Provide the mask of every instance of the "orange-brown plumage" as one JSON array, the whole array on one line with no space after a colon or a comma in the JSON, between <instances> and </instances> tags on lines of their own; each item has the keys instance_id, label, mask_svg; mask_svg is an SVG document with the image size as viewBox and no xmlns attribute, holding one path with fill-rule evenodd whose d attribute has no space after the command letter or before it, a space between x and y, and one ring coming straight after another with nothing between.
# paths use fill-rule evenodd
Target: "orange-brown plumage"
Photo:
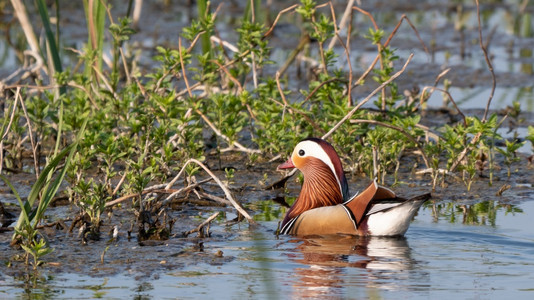
<instances>
[{"instance_id":1,"label":"orange-brown plumage","mask_svg":"<svg viewBox=\"0 0 534 300\"><path fill-rule=\"evenodd\" d=\"M373 182L360 194L348 200L348 187L339 158L333 147L323 140L313 138L304 140L296 146L290 159L278 168L298 168L304 174L304 180L301 191L297 199L286 215L282 223L282 233L298 235L321 234L334 234L339 233L359 235L403 235L408 228L410 220L424 202L430 198L430 193L410 199L397 198L394 192Z\"/></svg>"},{"instance_id":2,"label":"orange-brown plumage","mask_svg":"<svg viewBox=\"0 0 534 300\"><path fill-rule=\"evenodd\" d=\"M314 158L308 158L307 161L301 171L307 174L303 183L301 193L288 213L290 218L296 217L305 211L318 207L340 204L344 201L338 186L337 180L326 165L321 160Z\"/></svg>"}]
</instances>

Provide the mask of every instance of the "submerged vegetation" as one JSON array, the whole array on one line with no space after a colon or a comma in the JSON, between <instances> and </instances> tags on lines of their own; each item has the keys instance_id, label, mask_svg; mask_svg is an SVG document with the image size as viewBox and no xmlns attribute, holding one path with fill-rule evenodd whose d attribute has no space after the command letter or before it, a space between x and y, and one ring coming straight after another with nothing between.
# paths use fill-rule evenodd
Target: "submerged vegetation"
<instances>
[{"instance_id":1,"label":"submerged vegetation","mask_svg":"<svg viewBox=\"0 0 534 300\"><path fill-rule=\"evenodd\" d=\"M370 177L377 177L382 184L397 184L400 164L409 164L434 190L452 180L464 183L468 192L474 180L484 180L491 185L497 165L504 164L509 177L520 158L515 154L526 138L534 146L534 129L520 140L503 138L497 131L508 116L493 115L487 108L482 117L463 115L446 89L447 71L436 75L435 86L422 86L410 91L401 91L395 79L402 75L413 56L401 57L390 44L399 26L410 26L420 42L419 47L427 51L427 44L407 17L399 19L396 29L388 34L376 24L371 13L356 6L347 8L348 19L336 15L331 2L320 4L307 0L283 9L271 23L259 17L260 1L250 1L245 16L234 29L235 44L222 40L217 33L217 10L206 1L198 0L199 16L182 30L175 46L156 46L153 69L145 70L138 65L138 57L128 45L129 38L136 33L130 10L123 16L112 16L109 1L84 0L88 42L80 49L71 49L61 43L61 31L45 2L39 0L29 10L38 10L46 38L39 44L25 21L23 1L11 1L21 6L13 10L23 27L30 50L21 55L25 65L0 83L3 100L0 167L2 179L14 190L22 212L15 228L14 240L33 258L35 268L40 258L52 248L37 228L49 204L59 191L79 210L69 231L79 227L83 242L100 239L100 229L106 209L130 201L139 239L169 239L175 219L166 215L172 200L185 196L209 180L216 180L226 198L209 195L202 196L216 203L233 206L245 219L255 222L227 188L235 178L234 169L213 165L227 181L220 181L203 162L210 159L217 161L227 152L246 154L248 165L287 156L299 140L311 136L325 136L342 154L347 170ZM280 19L297 18L301 38L299 45L280 68L273 68L271 38L277 32ZM442 92L457 121L434 128L422 124L427 100L433 92ZM376 50L376 57L366 70L352 72L350 41L358 35ZM9 172L34 172L36 181L27 199L21 198L9 182ZM301 68L295 60L298 55L306 58L306 87L292 81ZM354 15L370 19L371 28L351 28ZM354 91L361 87L374 91L364 99L356 99ZM77 61L66 64L66 52L75 52ZM480 32L481 51L492 69ZM56 1L52 7L59 13L62 5ZM210 176L204 181L195 177L206 173ZM184 186L176 189L180 177ZM436 87L443 80L445 89ZM297 71L287 68L295 63ZM60 190L64 178L67 184Z\"/></svg>"}]
</instances>

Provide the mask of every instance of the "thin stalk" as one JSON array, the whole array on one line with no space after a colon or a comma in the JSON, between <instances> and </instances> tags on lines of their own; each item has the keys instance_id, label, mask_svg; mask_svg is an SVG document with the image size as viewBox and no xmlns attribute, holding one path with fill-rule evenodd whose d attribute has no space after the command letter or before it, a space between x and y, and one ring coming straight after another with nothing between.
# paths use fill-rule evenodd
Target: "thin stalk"
<instances>
[{"instance_id":1,"label":"thin stalk","mask_svg":"<svg viewBox=\"0 0 534 300\"><path fill-rule=\"evenodd\" d=\"M197 2L198 16L199 20L203 23L205 24L208 13L209 5L209 1L205 0L198 0ZM209 32L206 32L202 34L201 39L202 53L211 53L211 49L210 34Z\"/></svg>"},{"instance_id":2,"label":"thin stalk","mask_svg":"<svg viewBox=\"0 0 534 300\"><path fill-rule=\"evenodd\" d=\"M56 43L58 46L59 48L60 40L60 13L59 0L55 0L56 14Z\"/></svg>"},{"instance_id":3,"label":"thin stalk","mask_svg":"<svg viewBox=\"0 0 534 300\"><path fill-rule=\"evenodd\" d=\"M27 41L29 45L32 52L36 53L40 53L40 48L32 26L29 20L27 12L24 3L20 0L11 0L12 5L15 11L15 14L20 23Z\"/></svg>"},{"instance_id":4,"label":"thin stalk","mask_svg":"<svg viewBox=\"0 0 534 300\"><path fill-rule=\"evenodd\" d=\"M103 41L104 37L105 15L105 6L107 2L106 0L84 0L84 5L88 27L88 32L89 36L88 41L88 48L96 53L96 60L86 62L85 75L89 76L90 74L94 74L95 79L98 79L92 68L89 64L93 64L97 70L101 70L103 58Z\"/></svg>"},{"instance_id":5,"label":"thin stalk","mask_svg":"<svg viewBox=\"0 0 534 300\"><path fill-rule=\"evenodd\" d=\"M36 1L45 32L46 37L52 58L54 68L54 72L49 72L52 74L55 72L62 72L61 62L57 43L51 28L50 18L46 4L44 0L36 0ZM66 90L65 87L60 87L60 93L64 94Z\"/></svg>"}]
</instances>

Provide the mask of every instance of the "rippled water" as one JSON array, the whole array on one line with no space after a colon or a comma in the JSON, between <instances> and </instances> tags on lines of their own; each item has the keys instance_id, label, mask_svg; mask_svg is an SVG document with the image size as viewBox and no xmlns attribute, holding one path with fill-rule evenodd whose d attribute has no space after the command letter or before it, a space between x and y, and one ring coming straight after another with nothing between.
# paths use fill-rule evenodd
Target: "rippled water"
<instances>
[{"instance_id":1,"label":"rippled water","mask_svg":"<svg viewBox=\"0 0 534 300\"><path fill-rule=\"evenodd\" d=\"M534 235L532 231L534 215L534 199L514 205L514 212L503 206L489 211L463 216L460 206L451 204L451 210L442 207L437 214L431 206L421 208L404 239L389 239L383 238L357 239L345 237L303 239L273 236L277 222L261 222L261 226L243 232L243 227L232 226L228 231L242 233L227 240L222 240L221 225L211 226L216 238L204 240L204 252L213 254L221 250L226 261L213 256L213 260L141 274L137 271L101 278L75 273L46 274L36 282L22 278L14 278L0 272L0 299L17 297L78 299L95 298L118 299L131 298L230 299L339 298L362 299L534 299ZM490 81L478 45L468 42L477 37L473 9L468 23L471 34L467 36L468 57L460 57L458 43L460 34L452 29L451 12L441 6L433 10L418 10L410 15L427 44L438 35L436 52L433 59L421 51L411 29L404 24L399 34L392 42L399 56L404 59L416 51L411 76L421 86L432 84L440 70L451 66L451 95L461 109L484 108L488 98ZM496 13L489 4L483 9L492 12L484 31L485 38L489 36L489 28L499 25L490 49L495 70L501 74L492 104L492 109L502 109L516 101L521 104L522 111L534 112L534 98L532 90L533 45L532 31L522 34L510 31L519 17L512 11L495 6ZM176 33L187 21L181 8L175 8L163 18L161 8L156 14L146 13L145 21L151 25L142 28L140 40L153 42L147 48L170 41L176 45ZM14 54L2 37L0 41L0 72L10 74L17 66ZM353 68L366 69L376 52L356 49ZM159 259L163 262L176 252L165 250L162 245L148 249L145 259ZM284 49L285 40L273 49L273 61L284 62L290 49ZM388 13L376 16L380 24L391 18L390 29L400 19ZM442 94L435 92L429 102L429 107L439 107L442 102ZM344 64L344 51L339 47L340 64ZM516 130L524 137L526 130L524 126ZM498 206L496 201L478 204ZM229 30L219 29L224 39ZM533 27L529 12L527 28ZM153 27L154 17L162 22ZM394 12L400 15L406 12L398 8ZM83 42L87 40L86 34L81 34ZM428 67L435 72L426 73ZM82 30L87 25L81 21Z\"/></svg>"},{"instance_id":2,"label":"rippled water","mask_svg":"<svg viewBox=\"0 0 534 300\"><path fill-rule=\"evenodd\" d=\"M204 241L204 252L223 251L225 257L235 257L230 262L218 263L216 257L212 261L147 275L125 274L104 278L94 278L77 274L64 274L48 278L31 289L27 288L19 281L5 275L0 281L0 297L30 294L58 298L87 298L102 297L107 299L133 297L196 299L239 299L250 298L257 299L304 298L368 298L411 299L415 298L448 299L486 299L490 298L527 299L534 297L534 238L531 221L534 215L534 201L527 201L514 206L500 205L496 202L481 203L490 209L487 215L479 210L478 215L464 218L459 205L450 210L441 210L437 217L432 206L421 208L404 239L390 238L357 239L341 236L303 239L285 236L278 239L274 236L275 222L262 222L259 227L246 231L232 241ZM162 254L162 261L166 252L159 252L156 245L154 251Z\"/></svg>"}]
</instances>

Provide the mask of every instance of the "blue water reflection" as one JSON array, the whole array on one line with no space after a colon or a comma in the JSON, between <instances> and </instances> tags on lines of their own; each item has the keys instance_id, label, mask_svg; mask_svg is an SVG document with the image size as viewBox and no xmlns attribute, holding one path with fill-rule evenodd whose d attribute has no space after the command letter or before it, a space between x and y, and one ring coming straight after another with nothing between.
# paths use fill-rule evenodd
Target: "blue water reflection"
<instances>
[{"instance_id":1,"label":"blue water reflection","mask_svg":"<svg viewBox=\"0 0 534 300\"><path fill-rule=\"evenodd\" d=\"M534 296L534 237L531 231L531 221L534 215L534 201L528 201L512 206L515 212L511 212L506 205L496 203L481 205L494 208L494 222L465 222L460 216L451 222L450 213L445 209L437 210L430 205L421 209L404 238L356 238L347 236L298 238L285 236L277 239L274 234L277 222L262 222L262 226L245 231L235 239L227 241L205 240L204 247L207 252L223 251L225 257L235 257L230 262L219 264L204 263L192 264L176 270L167 270L149 277L138 274L123 274L102 279L76 274L61 274L47 279L45 283L38 284L35 292L47 293L55 298L103 298L144 297L166 299L232 299L252 298L257 299L304 298L384 298L388 299L413 298L509 298L526 299ZM5 276L0 278L0 298L16 295L28 295L24 285L18 280ZM464 210L458 206L452 205L454 213L461 214ZM479 213L484 215L484 209L479 208Z\"/></svg>"}]
</instances>

